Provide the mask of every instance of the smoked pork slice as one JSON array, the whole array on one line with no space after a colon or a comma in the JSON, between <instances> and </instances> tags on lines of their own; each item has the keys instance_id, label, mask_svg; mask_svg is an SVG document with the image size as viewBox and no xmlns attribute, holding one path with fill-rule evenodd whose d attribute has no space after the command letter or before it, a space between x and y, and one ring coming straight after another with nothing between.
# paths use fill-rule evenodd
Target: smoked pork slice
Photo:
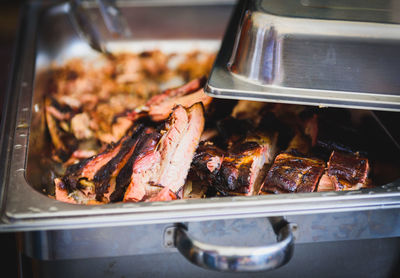
<instances>
[{"instance_id":1,"label":"smoked pork slice","mask_svg":"<svg viewBox=\"0 0 400 278\"><path fill-rule=\"evenodd\" d=\"M129 158L133 153L139 137L143 129L143 125L138 125L132 132L121 139L118 143L111 145L103 152L97 155L84 160L79 163L69 166L66 171L65 175L61 178L56 178L54 182L60 190L58 195L56 189L56 199L62 201L66 201L65 195L74 197L77 203L99 202L106 203L110 201L110 196L115 189L115 180L120 171L129 160Z\"/></svg>"},{"instance_id":2,"label":"smoked pork slice","mask_svg":"<svg viewBox=\"0 0 400 278\"><path fill-rule=\"evenodd\" d=\"M196 103L187 109L179 105L174 108L169 118L164 127L160 132L163 135L157 143L153 142L150 145L149 151L139 159L134 162L130 183L124 195L124 201L141 201L163 199L164 197L158 198L159 194L163 194L167 192L166 188L178 196L184 184L195 152L204 128L204 109L202 103Z\"/></svg>"},{"instance_id":3,"label":"smoked pork slice","mask_svg":"<svg viewBox=\"0 0 400 278\"><path fill-rule=\"evenodd\" d=\"M221 195L252 195L259 191L256 187L256 182L265 163L270 163L275 152L275 148L277 137L277 133L271 134L257 133L247 137L236 143L226 151L221 150L211 143L203 143L198 149L192 164L191 175L205 183L210 188L209 192L217 192Z\"/></svg>"},{"instance_id":4,"label":"smoked pork slice","mask_svg":"<svg viewBox=\"0 0 400 278\"><path fill-rule=\"evenodd\" d=\"M204 77L195 79L179 87L165 90L163 93L154 96L146 102L146 104L128 114L128 119L135 120L143 116L149 116L153 121L157 122L165 120L169 117L173 108L179 105L188 108L199 102L203 103L203 107L207 108L212 101L212 98L206 94L203 89L206 80Z\"/></svg>"},{"instance_id":5,"label":"smoked pork slice","mask_svg":"<svg viewBox=\"0 0 400 278\"><path fill-rule=\"evenodd\" d=\"M266 193L287 193L310 192L314 191L325 168L325 162L319 159L305 157L288 153L281 153L276 157L274 162L268 172L261 189L261 192Z\"/></svg>"},{"instance_id":6,"label":"smoked pork slice","mask_svg":"<svg viewBox=\"0 0 400 278\"><path fill-rule=\"evenodd\" d=\"M327 169L323 177L322 184L321 181L318 187L318 191L337 190L335 191L346 190L357 190L364 187L367 187L367 178L369 170L369 164L368 159L360 157L357 153L346 153L337 151L333 151L331 155L327 164Z\"/></svg>"}]
</instances>

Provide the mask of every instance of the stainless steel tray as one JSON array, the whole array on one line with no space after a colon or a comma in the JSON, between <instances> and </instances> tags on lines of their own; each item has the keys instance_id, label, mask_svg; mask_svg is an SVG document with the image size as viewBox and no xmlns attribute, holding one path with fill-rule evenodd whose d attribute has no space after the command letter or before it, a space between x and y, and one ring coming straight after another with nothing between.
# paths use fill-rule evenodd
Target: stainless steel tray
<instances>
[{"instance_id":1,"label":"stainless steel tray","mask_svg":"<svg viewBox=\"0 0 400 278\"><path fill-rule=\"evenodd\" d=\"M197 200L181 200L170 202L140 203L118 203L101 206L87 206L62 203L47 197L42 191L42 179L46 174L45 167L37 156L38 153L45 154L49 143L46 139L41 98L44 93L42 83L49 65L53 61L61 62L71 57L96 55L77 37L69 23L64 5L51 7L33 2L29 5L21 27L22 32L18 46L12 85L8 94L3 119L1 144L1 159L5 165L1 169L1 219L0 230L5 231L24 231L123 226L164 223L193 222L223 219L264 217L269 216L283 216L305 222L304 226L299 226L299 237L313 241L338 239L337 234L340 228L329 225L331 233L321 233L318 227L312 227L308 224L327 215L340 215L345 223L354 219L362 219L362 225L356 229L367 229L355 235L348 235L347 239L395 236L400 236L400 180L394 181L387 176L386 185L372 189L350 192L335 192L300 194L288 194L265 196L214 198ZM232 6L224 4L210 7L207 3L193 6L179 2L160 9L158 1L147 3L133 2L122 8L137 39L141 41L149 40L155 42L169 38L190 40L194 39L209 42L220 38L224 31ZM391 223L390 229L375 230L373 221L368 219L368 215L382 219L387 216L387 223ZM135 44L135 41L115 44L128 47ZM395 151L387 154L391 157L395 155Z\"/></svg>"},{"instance_id":2,"label":"stainless steel tray","mask_svg":"<svg viewBox=\"0 0 400 278\"><path fill-rule=\"evenodd\" d=\"M280 1L259 0L255 1L241 1L233 18L225 37L216 63L212 72L206 89L209 94L216 97L312 105L326 107L342 107L381 110L400 111L400 58L398 51L400 44L400 27L398 17L400 7L393 1L306 1L288 0Z\"/></svg>"}]
</instances>

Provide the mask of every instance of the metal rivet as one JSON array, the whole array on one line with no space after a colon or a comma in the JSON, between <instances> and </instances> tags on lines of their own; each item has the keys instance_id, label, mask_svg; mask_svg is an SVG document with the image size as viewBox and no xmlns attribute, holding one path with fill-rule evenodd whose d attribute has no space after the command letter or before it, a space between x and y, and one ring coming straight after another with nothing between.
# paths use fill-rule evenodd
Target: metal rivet
<instances>
[{"instance_id":1,"label":"metal rivet","mask_svg":"<svg viewBox=\"0 0 400 278\"><path fill-rule=\"evenodd\" d=\"M18 124L17 127L18 128L27 128L28 126L28 124L23 122L22 122Z\"/></svg>"}]
</instances>

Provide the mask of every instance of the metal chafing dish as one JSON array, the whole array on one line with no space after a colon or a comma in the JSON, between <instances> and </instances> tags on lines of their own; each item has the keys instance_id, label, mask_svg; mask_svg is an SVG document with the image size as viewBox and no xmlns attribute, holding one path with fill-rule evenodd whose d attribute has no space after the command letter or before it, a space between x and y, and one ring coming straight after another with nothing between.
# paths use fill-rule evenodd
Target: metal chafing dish
<instances>
[{"instance_id":1,"label":"metal chafing dish","mask_svg":"<svg viewBox=\"0 0 400 278\"><path fill-rule=\"evenodd\" d=\"M273 277L293 275L314 276L342 276L385 277L398 272L400 224L400 180L396 180L399 167L382 178L386 185L371 189L348 192L336 192L217 198L148 203L118 203L101 206L70 205L51 199L41 192L43 181L47 179L40 156L48 152L41 99L46 72L53 61L62 62L72 57L85 57L97 55L75 33L68 18L68 4L32 0L26 7L22 22L11 84L5 103L1 139L1 158L4 164L1 170L1 232L18 232L21 276L28 275L33 268L41 277L106 276L202 276L226 276L230 274L201 269L187 262L177 250L194 263L210 269L230 271L251 271L276 268L292 259L285 267L268 273ZM120 1L119 5L134 33L135 40L115 42L109 46L128 49L162 43L176 50L186 47L217 47L225 28L233 7L231 1L206 1L201 3L176 1L165 3L157 1ZM399 152L393 141L384 137L383 141L389 157L398 157ZM95 18L98 14L97 9L88 5L90 12ZM261 272L251 274L255 277L266 275ZM208 245L193 239L199 238ZM278 244L273 241L278 234ZM240 248L228 248L242 244Z\"/></svg>"}]
</instances>

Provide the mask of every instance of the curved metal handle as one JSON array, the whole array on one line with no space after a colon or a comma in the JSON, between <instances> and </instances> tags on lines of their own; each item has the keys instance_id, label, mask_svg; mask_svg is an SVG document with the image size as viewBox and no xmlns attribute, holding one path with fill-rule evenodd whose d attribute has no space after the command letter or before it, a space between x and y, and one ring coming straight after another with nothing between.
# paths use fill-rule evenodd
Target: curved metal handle
<instances>
[{"instance_id":1,"label":"curved metal handle","mask_svg":"<svg viewBox=\"0 0 400 278\"><path fill-rule=\"evenodd\" d=\"M222 271L240 272L241 271L262 271L275 269L287 263L292 257L294 246L293 228L296 226L285 221L278 221L270 219L277 237L278 242L273 244L256 247L239 247L214 245L201 242L192 238L187 231L187 227L181 224L175 228L174 239L174 245L184 257L194 264L207 269Z\"/></svg>"}]
</instances>

